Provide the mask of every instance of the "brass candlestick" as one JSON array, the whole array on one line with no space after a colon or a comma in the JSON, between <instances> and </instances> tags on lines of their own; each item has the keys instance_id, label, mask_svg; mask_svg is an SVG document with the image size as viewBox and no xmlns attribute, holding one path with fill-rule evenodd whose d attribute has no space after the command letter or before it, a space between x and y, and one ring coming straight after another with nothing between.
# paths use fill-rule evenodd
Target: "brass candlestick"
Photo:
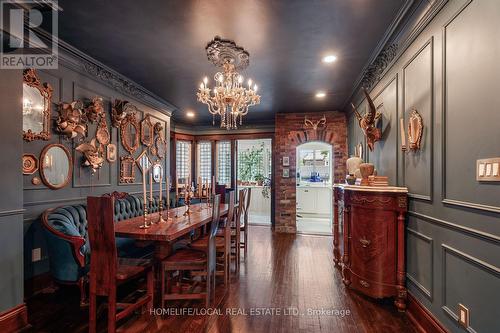
<instances>
[{"instance_id":1,"label":"brass candlestick","mask_svg":"<svg viewBox=\"0 0 500 333\"><path fill-rule=\"evenodd\" d=\"M148 225L148 209L145 203L144 207L143 220L143 224L141 225L140 226L141 229L145 229L150 228L150 225Z\"/></svg>"},{"instance_id":2,"label":"brass candlestick","mask_svg":"<svg viewBox=\"0 0 500 333\"><path fill-rule=\"evenodd\" d=\"M184 216L189 216L191 213L190 207L191 203L192 194L190 185L188 185L187 187L186 185L185 195L184 199L186 208L187 208L183 215Z\"/></svg>"},{"instance_id":3,"label":"brass candlestick","mask_svg":"<svg viewBox=\"0 0 500 333\"><path fill-rule=\"evenodd\" d=\"M159 218L157 223L167 223L172 218L169 218L169 213L168 204L167 207L167 211L166 209L167 215L166 221L163 217L163 203L161 200L159 203Z\"/></svg>"}]
</instances>

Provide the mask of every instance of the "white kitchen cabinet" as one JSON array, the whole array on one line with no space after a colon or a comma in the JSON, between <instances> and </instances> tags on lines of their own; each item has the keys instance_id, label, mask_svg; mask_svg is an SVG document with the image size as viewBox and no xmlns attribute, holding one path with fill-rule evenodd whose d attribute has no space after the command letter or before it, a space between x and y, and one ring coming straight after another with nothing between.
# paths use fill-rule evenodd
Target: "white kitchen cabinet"
<instances>
[{"instance_id":1,"label":"white kitchen cabinet","mask_svg":"<svg viewBox=\"0 0 500 333\"><path fill-rule=\"evenodd\" d=\"M323 187L306 186L302 187L297 187L296 197L297 203L297 213L311 214L330 215L332 207L331 190L329 187Z\"/></svg>"}]
</instances>

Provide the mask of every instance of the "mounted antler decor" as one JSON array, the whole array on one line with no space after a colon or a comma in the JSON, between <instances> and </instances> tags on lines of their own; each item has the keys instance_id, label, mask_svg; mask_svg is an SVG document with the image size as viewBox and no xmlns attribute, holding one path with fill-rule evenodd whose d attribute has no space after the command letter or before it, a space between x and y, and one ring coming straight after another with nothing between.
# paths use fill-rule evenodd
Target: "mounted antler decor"
<instances>
[{"instance_id":1,"label":"mounted antler decor","mask_svg":"<svg viewBox=\"0 0 500 333\"><path fill-rule=\"evenodd\" d=\"M59 104L59 115L56 122L57 127L57 131L65 135L69 139L73 139L78 136L85 137L87 133L87 127L85 114L83 108L83 103L78 100L70 103L63 103L65 102Z\"/></svg>"},{"instance_id":2,"label":"mounted antler decor","mask_svg":"<svg viewBox=\"0 0 500 333\"><path fill-rule=\"evenodd\" d=\"M325 115L323 115L323 117L319 120L315 122L311 121L312 120L307 119L307 115L304 119L304 126L307 130L308 127L311 127L315 132L318 128L322 127L321 128L326 126L326 122L327 122Z\"/></svg>"},{"instance_id":3,"label":"mounted antler decor","mask_svg":"<svg viewBox=\"0 0 500 333\"><path fill-rule=\"evenodd\" d=\"M416 151L421 149L421 141L422 139L424 126L423 125L423 120L421 116L417 110L413 109L410 115L408 126L408 142L410 150Z\"/></svg>"},{"instance_id":4,"label":"mounted antler decor","mask_svg":"<svg viewBox=\"0 0 500 333\"><path fill-rule=\"evenodd\" d=\"M377 126L378 121L382 115L375 106L366 89L362 88L368 102L368 110L362 117L359 113L354 105L355 104L351 104L355 115L358 121L361 128L367 139L367 145L372 152L374 148L374 143L380 140L382 135L381 130Z\"/></svg>"}]
</instances>

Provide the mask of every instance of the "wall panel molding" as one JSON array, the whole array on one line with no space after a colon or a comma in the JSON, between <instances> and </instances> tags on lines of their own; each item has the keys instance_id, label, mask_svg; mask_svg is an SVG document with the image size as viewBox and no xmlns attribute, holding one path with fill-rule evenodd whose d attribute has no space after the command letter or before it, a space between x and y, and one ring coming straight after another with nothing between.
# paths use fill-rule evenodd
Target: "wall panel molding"
<instances>
[{"instance_id":1,"label":"wall panel molding","mask_svg":"<svg viewBox=\"0 0 500 333\"><path fill-rule=\"evenodd\" d=\"M470 236L484 240L488 241L496 245L500 245L500 237L495 235L478 230L440 219L413 211L408 211L408 215L416 217L421 220L440 226L457 231Z\"/></svg>"},{"instance_id":2,"label":"wall panel molding","mask_svg":"<svg viewBox=\"0 0 500 333\"><path fill-rule=\"evenodd\" d=\"M448 315L453 321L458 321L458 316L448 307L446 297L446 287L447 289L446 278L447 274L446 267L446 255L452 255L461 260L487 273L500 278L500 268L475 257L459 250L451 246L445 244L441 244L442 254L442 305L441 307L447 316ZM470 325L466 330L471 333L477 333Z\"/></svg>"},{"instance_id":3,"label":"wall panel molding","mask_svg":"<svg viewBox=\"0 0 500 333\"><path fill-rule=\"evenodd\" d=\"M429 119L424 119L424 137L425 135L425 131L429 131L429 142L424 141L424 145L418 154L423 153L425 149L429 149L429 160L426 166L429 170L429 192L424 194L420 193L411 193L409 188L408 197L426 202L432 203L433 199L434 185L434 115L435 111L434 102L435 97L434 80L434 38L432 35L411 57L402 67L402 109L399 118L403 117L405 120L405 126L407 118L406 116L407 102L406 94L407 86L406 79L407 81L407 68L425 51L427 47L430 47L430 56L429 69L430 73L429 108ZM406 153L402 153L402 172L403 184L407 187ZM408 154L415 154L412 152L408 152ZM420 109L419 113L423 113ZM399 127L399 122L397 126Z\"/></svg>"},{"instance_id":4,"label":"wall panel molding","mask_svg":"<svg viewBox=\"0 0 500 333\"><path fill-rule=\"evenodd\" d=\"M434 243L432 238L417 231L413 229L407 227L406 229L408 232L408 239L410 235L411 235L427 243L430 248L430 256L429 260L430 264L430 285L429 289L424 286L419 280L408 272L408 266L407 269L407 277L410 282L416 287L432 302L433 298L433 294L434 268L433 243Z\"/></svg>"},{"instance_id":5,"label":"wall panel molding","mask_svg":"<svg viewBox=\"0 0 500 333\"><path fill-rule=\"evenodd\" d=\"M473 1L474 0L468 0L456 13L452 15L450 19L442 26L442 36L443 40L442 53L442 91L443 89L442 98L442 115L441 119L442 123L442 138L441 153L443 161L442 162L442 195L441 199L442 203L447 205L472 209L489 212L500 213L500 206L485 205L480 203L452 199L447 197L447 163L446 159L447 143L447 120L448 116L447 114L448 110L447 95L447 54L446 50L447 42L447 28L452 23L464 12Z\"/></svg>"}]
</instances>

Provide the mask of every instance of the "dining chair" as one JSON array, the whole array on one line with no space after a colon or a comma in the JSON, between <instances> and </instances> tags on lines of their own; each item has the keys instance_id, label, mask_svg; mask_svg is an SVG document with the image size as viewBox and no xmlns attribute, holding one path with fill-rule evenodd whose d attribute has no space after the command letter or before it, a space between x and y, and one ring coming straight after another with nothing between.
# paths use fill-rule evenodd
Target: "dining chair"
<instances>
[{"instance_id":1,"label":"dining chair","mask_svg":"<svg viewBox=\"0 0 500 333\"><path fill-rule=\"evenodd\" d=\"M240 268L240 249L241 229L240 227L242 218L244 213L244 208L246 195L246 191L247 190L243 189L239 191L238 200L238 205L236 209L234 221L231 226L231 259L234 259L235 263L235 272L237 276L239 276Z\"/></svg>"},{"instance_id":2,"label":"dining chair","mask_svg":"<svg viewBox=\"0 0 500 333\"><path fill-rule=\"evenodd\" d=\"M216 234L219 226L220 210L220 195L213 196L212 215L206 248L202 251L194 249L180 249L162 261L161 266L161 304L163 309L165 305L165 301L178 300L205 299L205 307L210 307L212 299L215 295L216 252ZM192 281L188 288L184 288L182 278L185 272L201 272L202 272L205 278L205 291L194 292L199 285L199 281ZM172 281L176 272L177 274L177 289L173 291Z\"/></svg>"},{"instance_id":3,"label":"dining chair","mask_svg":"<svg viewBox=\"0 0 500 333\"><path fill-rule=\"evenodd\" d=\"M244 259L246 260L247 256L248 246L248 226L249 208L251 200L251 188L246 188L245 201L243 219L243 224L241 224L240 229L243 234L243 240L242 242L240 238L240 247L244 249Z\"/></svg>"},{"instance_id":4,"label":"dining chair","mask_svg":"<svg viewBox=\"0 0 500 333\"><path fill-rule=\"evenodd\" d=\"M224 276L224 286L227 290L230 280L231 233L231 228L229 227L233 224L235 208L235 198L234 191L229 191L228 209L228 213L226 217L222 218L219 224L219 228L216 239L216 246L218 265L221 269L217 269L216 276ZM207 249L207 243L209 239L209 235L205 235L192 242L189 247L199 250L203 250Z\"/></svg>"},{"instance_id":5,"label":"dining chair","mask_svg":"<svg viewBox=\"0 0 500 333\"><path fill-rule=\"evenodd\" d=\"M87 197L88 232L91 250L90 267L89 324L89 332L96 332L97 314L97 296L107 296L108 312L108 332L115 332L117 322L145 305L150 310L153 306L153 299L154 287L152 262L144 259L118 259L114 228L114 196L103 196L101 197ZM146 276L147 291L145 295L141 297L133 303L117 303L117 287L127 281L140 278Z\"/></svg>"}]
</instances>

